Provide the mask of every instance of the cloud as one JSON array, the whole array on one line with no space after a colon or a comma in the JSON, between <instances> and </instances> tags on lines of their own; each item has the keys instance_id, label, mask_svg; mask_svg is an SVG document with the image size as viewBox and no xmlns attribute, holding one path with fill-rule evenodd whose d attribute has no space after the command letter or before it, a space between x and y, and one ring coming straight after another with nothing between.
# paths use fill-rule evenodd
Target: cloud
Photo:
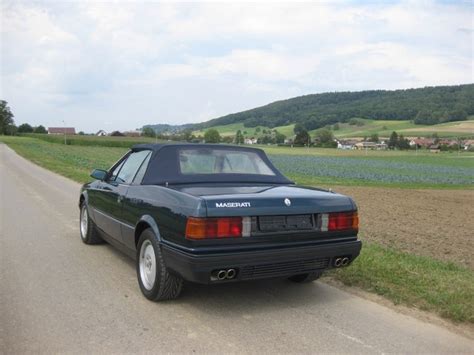
<instances>
[{"instance_id":1,"label":"cloud","mask_svg":"<svg viewBox=\"0 0 474 355\"><path fill-rule=\"evenodd\" d=\"M468 2L448 3L408 1L383 3L235 3L229 4L215 3L89 2L2 2L1 97L10 103L18 123L29 122L33 124L56 125L64 119L81 130L95 131L101 128L130 129L149 123L172 123L197 122L297 95L336 90L390 89L473 82L473 8Z\"/></svg>"}]
</instances>

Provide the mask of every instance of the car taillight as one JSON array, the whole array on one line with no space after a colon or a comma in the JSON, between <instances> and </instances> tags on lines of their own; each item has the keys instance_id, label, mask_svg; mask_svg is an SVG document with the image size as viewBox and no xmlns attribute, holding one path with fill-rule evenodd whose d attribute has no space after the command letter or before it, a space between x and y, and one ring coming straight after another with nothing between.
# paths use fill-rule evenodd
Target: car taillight
<instances>
[{"instance_id":1,"label":"car taillight","mask_svg":"<svg viewBox=\"0 0 474 355\"><path fill-rule=\"evenodd\" d=\"M324 214L321 214L320 223L320 227L321 231L337 231L352 230L357 231L359 226L359 222L358 215L357 211L353 211L349 212L340 212Z\"/></svg>"},{"instance_id":2,"label":"car taillight","mask_svg":"<svg viewBox=\"0 0 474 355\"><path fill-rule=\"evenodd\" d=\"M196 240L220 238L231 238L242 237L242 230L243 228L242 217L230 217L208 218L204 218L188 217L187 222L185 236L187 239Z\"/></svg>"}]
</instances>

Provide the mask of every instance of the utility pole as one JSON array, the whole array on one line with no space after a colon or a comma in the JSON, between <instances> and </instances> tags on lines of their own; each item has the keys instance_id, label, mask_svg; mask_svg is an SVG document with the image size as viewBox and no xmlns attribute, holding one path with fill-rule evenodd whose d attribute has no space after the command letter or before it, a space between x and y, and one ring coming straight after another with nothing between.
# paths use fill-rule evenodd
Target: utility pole
<instances>
[{"instance_id":1,"label":"utility pole","mask_svg":"<svg viewBox=\"0 0 474 355\"><path fill-rule=\"evenodd\" d=\"M65 120L61 121L63 122L64 134L64 144L67 145L67 140L66 131Z\"/></svg>"}]
</instances>

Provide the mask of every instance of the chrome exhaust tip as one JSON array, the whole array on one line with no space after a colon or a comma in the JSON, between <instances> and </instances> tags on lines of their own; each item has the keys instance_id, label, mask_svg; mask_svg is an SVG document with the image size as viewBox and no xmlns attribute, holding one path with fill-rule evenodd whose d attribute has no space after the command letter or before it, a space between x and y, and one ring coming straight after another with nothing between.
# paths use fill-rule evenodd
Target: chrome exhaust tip
<instances>
[{"instance_id":1,"label":"chrome exhaust tip","mask_svg":"<svg viewBox=\"0 0 474 355\"><path fill-rule=\"evenodd\" d=\"M345 266L349 264L350 259L347 257L345 257L342 259L341 266Z\"/></svg>"},{"instance_id":2,"label":"chrome exhaust tip","mask_svg":"<svg viewBox=\"0 0 474 355\"><path fill-rule=\"evenodd\" d=\"M227 271L223 270L219 270L221 271L218 271L217 275L217 279L221 281L227 278Z\"/></svg>"},{"instance_id":3,"label":"chrome exhaust tip","mask_svg":"<svg viewBox=\"0 0 474 355\"><path fill-rule=\"evenodd\" d=\"M226 271L227 275L227 279L233 279L236 275L236 270L234 269L230 269Z\"/></svg>"},{"instance_id":4,"label":"chrome exhaust tip","mask_svg":"<svg viewBox=\"0 0 474 355\"><path fill-rule=\"evenodd\" d=\"M335 263L334 261L334 266L336 267L340 267L342 264L342 260L344 259L340 258L336 258Z\"/></svg>"}]
</instances>

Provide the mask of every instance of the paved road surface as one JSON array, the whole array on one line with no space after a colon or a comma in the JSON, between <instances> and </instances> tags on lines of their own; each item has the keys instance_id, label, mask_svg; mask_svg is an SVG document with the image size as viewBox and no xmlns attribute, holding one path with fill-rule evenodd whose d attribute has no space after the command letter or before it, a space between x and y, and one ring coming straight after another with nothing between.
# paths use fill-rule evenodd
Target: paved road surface
<instances>
[{"instance_id":1,"label":"paved road surface","mask_svg":"<svg viewBox=\"0 0 474 355\"><path fill-rule=\"evenodd\" d=\"M187 285L182 297L177 302L153 303L142 297L137 284L134 263L108 245L86 246L80 240L78 229L78 213L77 202L79 185L25 161L4 145L0 144L0 351L6 353L39 352L43 353L62 352L86 353L93 352L207 352L219 353L238 352L267 353L271 352L430 353L474 352L474 342L437 326L425 323L319 282L308 285L297 285L284 281L258 282L210 287Z\"/></svg>"}]
</instances>

